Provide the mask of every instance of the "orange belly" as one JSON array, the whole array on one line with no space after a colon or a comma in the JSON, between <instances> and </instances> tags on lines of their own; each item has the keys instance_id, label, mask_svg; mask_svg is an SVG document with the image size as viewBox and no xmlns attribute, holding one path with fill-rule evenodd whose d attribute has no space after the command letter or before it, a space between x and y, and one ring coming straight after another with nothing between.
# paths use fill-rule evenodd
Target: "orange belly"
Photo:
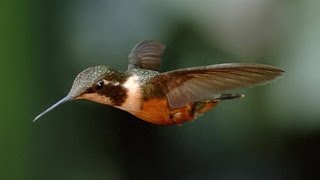
<instances>
[{"instance_id":1,"label":"orange belly","mask_svg":"<svg viewBox=\"0 0 320 180\"><path fill-rule=\"evenodd\" d=\"M147 101L143 103L141 110L141 111L132 114L134 115L141 119L150 123L161 125L181 124L182 123L193 120L194 119L199 115L206 112L215 106L218 102L219 101L209 101L190 103L180 108L172 109L168 106L168 103L166 99L153 99Z\"/></svg>"}]
</instances>

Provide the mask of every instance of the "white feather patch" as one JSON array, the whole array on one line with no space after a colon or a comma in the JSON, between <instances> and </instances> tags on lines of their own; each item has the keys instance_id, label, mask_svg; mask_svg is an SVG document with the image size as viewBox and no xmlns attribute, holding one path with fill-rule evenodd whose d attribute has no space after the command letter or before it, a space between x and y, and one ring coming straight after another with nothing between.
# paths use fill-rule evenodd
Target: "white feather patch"
<instances>
[{"instance_id":1,"label":"white feather patch","mask_svg":"<svg viewBox=\"0 0 320 180\"><path fill-rule=\"evenodd\" d=\"M141 88L139 84L139 77L136 75L132 75L134 76L129 77L126 82L125 81L123 85L127 90L127 98L123 104L118 108L131 112L136 112L140 110L141 105L142 93Z\"/></svg>"}]
</instances>

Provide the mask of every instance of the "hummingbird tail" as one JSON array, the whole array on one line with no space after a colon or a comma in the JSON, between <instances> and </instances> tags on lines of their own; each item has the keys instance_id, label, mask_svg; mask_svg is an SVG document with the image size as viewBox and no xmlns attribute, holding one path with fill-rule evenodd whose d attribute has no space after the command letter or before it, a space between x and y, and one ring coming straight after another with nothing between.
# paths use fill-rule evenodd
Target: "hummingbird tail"
<instances>
[{"instance_id":1,"label":"hummingbird tail","mask_svg":"<svg viewBox=\"0 0 320 180\"><path fill-rule=\"evenodd\" d=\"M219 94L219 96L214 100L229 100L239 98L241 98L246 97L242 94L238 94L228 93L222 93L224 94Z\"/></svg>"}]
</instances>

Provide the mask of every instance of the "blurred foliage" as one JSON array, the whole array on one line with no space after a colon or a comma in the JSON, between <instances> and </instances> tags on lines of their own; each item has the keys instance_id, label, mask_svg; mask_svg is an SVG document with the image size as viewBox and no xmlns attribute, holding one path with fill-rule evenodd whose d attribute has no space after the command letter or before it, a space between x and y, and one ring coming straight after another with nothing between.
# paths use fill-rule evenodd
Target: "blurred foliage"
<instances>
[{"instance_id":1,"label":"blurred foliage","mask_svg":"<svg viewBox=\"0 0 320 180\"><path fill-rule=\"evenodd\" d=\"M0 179L311 179L318 179L320 170L320 113L319 52L320 43L319 1L233 0L213 0L209 1L175 0L150 1L144 0L68 1L4 0L1 5L0 20L1 97L0 146ZM134 43L147 39L157 39L167 44L162 67L163 71L186 67L231 62L254 62L275 65L286 70L286 76L271 84L238 91L247 95L245 99L225 102L220 104L213 110L193 122L178 126L165 127L148 124L120 110L85 101L77 101L66 104L45 116L37 123L32 123L32 119L44 109L67 93L75 76L86 67L104 64L123 70L127 67L127 55Z\"/></svg>"}]
</instances>

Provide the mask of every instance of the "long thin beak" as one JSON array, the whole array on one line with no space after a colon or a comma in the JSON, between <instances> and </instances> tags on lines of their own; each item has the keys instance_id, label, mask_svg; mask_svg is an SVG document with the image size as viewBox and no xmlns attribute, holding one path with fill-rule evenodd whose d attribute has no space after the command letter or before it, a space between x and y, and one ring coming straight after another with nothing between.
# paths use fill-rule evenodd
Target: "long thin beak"
<instances>
[{"instance_id":1,"label":"long thin beak","mask_svg":"<svg viewBox=\"0 0 320 180\"><path fill-rule=\"evenodd\" d=\"M37 116L35 118L33 121L34 122L36 121L45 114L52 110L58 106L66 102L71 100L72 98L68 95L53 105Z\"/></svg>"}]
</instances>

